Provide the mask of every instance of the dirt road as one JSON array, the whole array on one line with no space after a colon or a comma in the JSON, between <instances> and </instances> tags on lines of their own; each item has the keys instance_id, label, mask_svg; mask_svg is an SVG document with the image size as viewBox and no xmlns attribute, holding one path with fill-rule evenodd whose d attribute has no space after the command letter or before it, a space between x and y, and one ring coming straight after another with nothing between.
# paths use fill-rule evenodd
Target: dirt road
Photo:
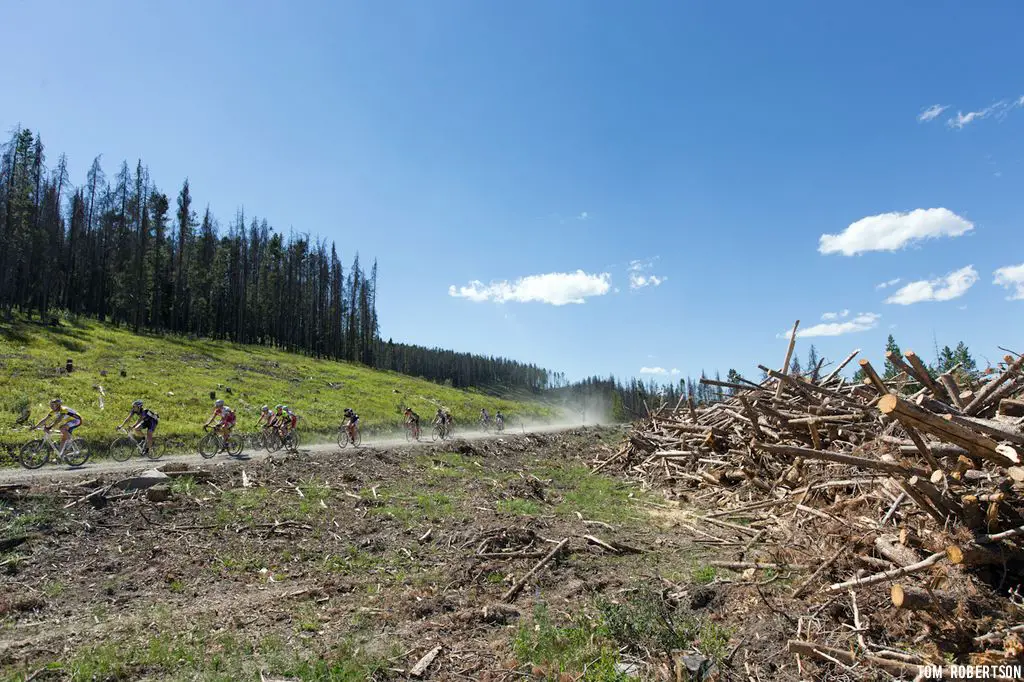
<instances>
[{"instance_id":1,"label":"dirt road","mask_svg":"<svg viewBox=\"0 0 1024 682\"><path fill-rule=\"evenodd\" d=\"M61 464L48 464L37 470L29 470L19 467L8 467L0 470L0 483L14 483L35 480L57 480L115 472L132 472L145 470L170 462L179 462L191 465L205 464L219 466L227 466L266 459L267 451L246 449L237 459L222 453L211 459L204 459L196 453L186 454L169 454L153 462L136 457L128 461L120 462L104 458L91 459L84 466L74 468ZM507 427L503 434L468 431L460 432L452 442L463 440L495 439L508 435L527 433L552 433L578 427L580 425L538 425L530 427ZM358 450L404 446L426 446L439 444L432 441L426 428L419 442L409 442L403 437L379 438L365 438ZM300 452L343 452L336 443L300 445ZM351 454L354 450L349 446L343 451Z\"/></svg>"}]
</instances>

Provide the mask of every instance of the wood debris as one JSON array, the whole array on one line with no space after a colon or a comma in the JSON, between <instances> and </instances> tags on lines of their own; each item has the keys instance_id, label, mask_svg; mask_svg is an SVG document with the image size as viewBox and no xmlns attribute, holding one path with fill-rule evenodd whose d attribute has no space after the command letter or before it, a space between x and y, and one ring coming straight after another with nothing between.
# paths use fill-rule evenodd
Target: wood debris
<instances>
[{"instance_id":1,"label":"wood debris","mask_svg":"<svg viewBox=\"0 0 1024 682\"><path fill-rule=\"evenodd\" d=\"M889 380L879 375L867 360L860 360L864 383L852 383L840 373L860 352L856 350L828 375L818 379L820 367L805 376L760 366L767 378L758 384L701 380L723 390L723 399L704 407L681 403L662 407L635 424L618 453L594 463L594 471L617 471L680 502L680 524L696 533L700 541L738 549L737 561L711 563L744 573L755 587L766 584L761 578L785 572L794 585L772 597L771 611L786 611L792 624L790 653L804 655L799 667L818 665L835 673L867 668L914 677L923 664L943 664L943 651L962 661L998 662L1012 659L1013 649L985 633L1005 633L1024 617L1024 429L1024 356L1006 356L998 367L979 378L954 370L934 378L913 351L887 358L899 374ZM916 642L914 654L890 649L894 642ZM686 502L710 511L699 516Z\"/></svg>"}]
</instances>

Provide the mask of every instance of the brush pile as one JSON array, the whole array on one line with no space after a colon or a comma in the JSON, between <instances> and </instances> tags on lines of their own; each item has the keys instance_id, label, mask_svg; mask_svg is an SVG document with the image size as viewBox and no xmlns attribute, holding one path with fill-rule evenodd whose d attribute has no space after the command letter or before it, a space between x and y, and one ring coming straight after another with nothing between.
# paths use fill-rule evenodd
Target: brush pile
<instances>
[{"instance_id":1,"label":"brush pile","mask_svg":"<svg viewBox=\"0 0 1024 682\"><path fill-rule=\"evenodd\" d=\"M761 366L767 377L762 383L702 381L729 391L727 399L699 409L691 402L661 409L636 425L616 455L595 464L595 470L616 470L706 511L687 521L697 540L737 552L736 560L713 563L742 573L733 583L750 586L784 632L792 658L770 664L752 676L783 677L783 667L802 677L844 675L868 679L880 674L909 679L922 675L922 666L947 664L992 665L1021 660L1024 644L1024 356L1009 355L983 377L973 377L955 368L935 378L913 352L886 356L899 374L884 381L867 360L860 360L864 383L853 384L839 374L860 352L855 351L825 377L818 366L802 377ZM796 326L783 367L789 367Z\"/></svg>"}]
</instances>

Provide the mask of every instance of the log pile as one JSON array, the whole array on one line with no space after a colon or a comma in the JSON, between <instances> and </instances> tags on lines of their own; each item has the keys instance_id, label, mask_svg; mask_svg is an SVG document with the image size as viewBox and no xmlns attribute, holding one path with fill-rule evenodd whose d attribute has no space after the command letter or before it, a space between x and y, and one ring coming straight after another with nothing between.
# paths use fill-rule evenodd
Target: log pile
<instances>
[{"instance_id":1,"label":"log pile","mask_svg":"<svg viewBox=\"0 0 1024 682\"><path fill-rule=\"evenodd\" d=\"M803 376L762 366L766 379L759 383L701 380L724 391L726 399L701 408L688 401L659 409L634 425L620 451L595 465L594 470L614 470L687 503L679 506L696 540L738 553L736 562L717 562L742 572L735 582L760 587L782 577L788 580L781 607L775 595L771 609L787 611L789 647L800 675L875 670L912 679L923 665L954 661L971 664L996 663L1022 655L1020 624L1024 617L1024 356L1009 356L980 379L955 369L934 378L914 352L886 357L899 374L886 381L866 359L858 361L866 379L857 385L841 374L860 352L856 350L826 375L820 365ZM789 367L794 332L783 367Z\"/></svg>"}]
</instances>

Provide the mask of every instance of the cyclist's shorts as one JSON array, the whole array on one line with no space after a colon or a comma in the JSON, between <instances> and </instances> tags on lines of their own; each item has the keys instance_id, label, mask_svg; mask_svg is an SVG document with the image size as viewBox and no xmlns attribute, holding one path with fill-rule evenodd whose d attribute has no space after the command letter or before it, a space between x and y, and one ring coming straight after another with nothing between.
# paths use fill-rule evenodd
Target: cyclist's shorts
<instances>
[{"instance_id":1,"label":"cyclist's shorts","mask_svg":"<svg viewBox=\"0 0 1024 682\"><path fill-rule=\"evenodd\" d=\"M157 427L158 423L158 419L149 418L144 419L140 425L140 427L148 431L149 432L153 432Z\"/></svg>"},{"instance_id":2,"label":"cyclist's shorts","mask_svg":"<svg viewBox=\"0 0 1024 682\"><path fill-rule=\"evenodd\" d=\"M71 419L64 423L63 427L67 429L69 433L72 433L77 427L81 425L82 421L81 419L76 417Z\"/></svg>"},{"instance_id":3,"label":"cyclist's shorts","mask_svg":"<svg viewBox=\"0 0 1024 682\"><path fill-rule=\"evenodd\" d=\"M356 426L359 420L359 416L357 416L350 419L350 426Z\"/></svg>"}]
</instances>

